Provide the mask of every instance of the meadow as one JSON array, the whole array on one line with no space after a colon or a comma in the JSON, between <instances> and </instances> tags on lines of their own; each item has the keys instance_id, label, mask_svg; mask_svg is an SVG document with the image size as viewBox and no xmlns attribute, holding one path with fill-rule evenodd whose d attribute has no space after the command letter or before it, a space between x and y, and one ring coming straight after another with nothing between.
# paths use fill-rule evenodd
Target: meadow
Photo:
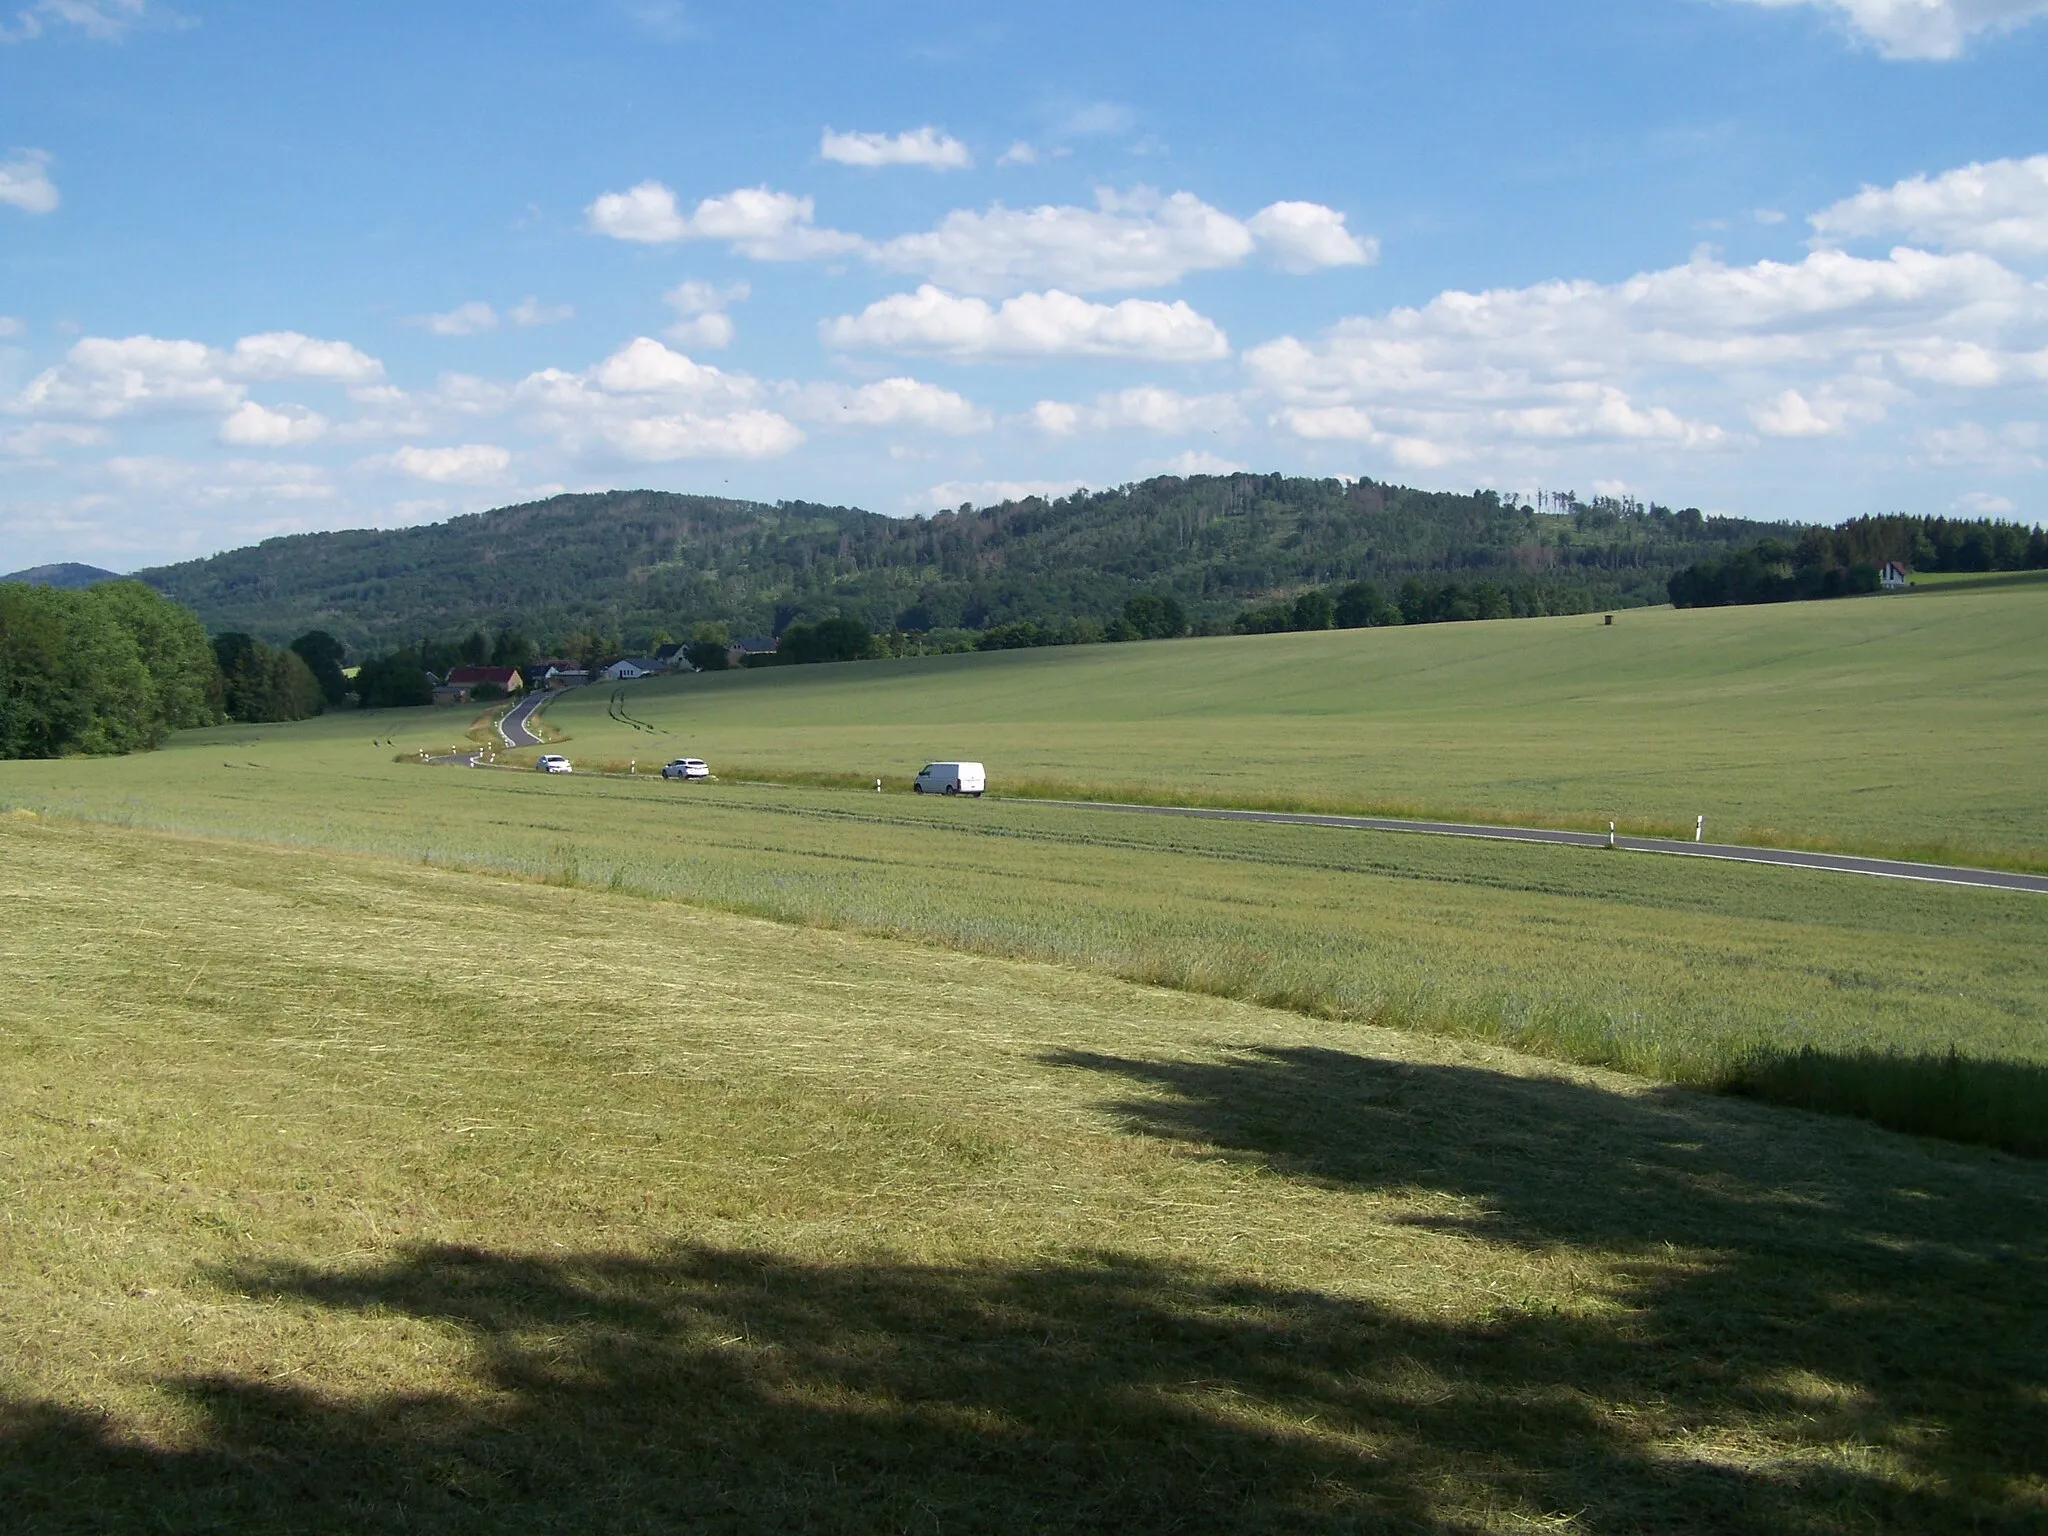
<instances>
[{"instance_id":1,"label":"meadow","mask_svg":"<svg viewBox=\"0 0 2048 1536\"><path fill-rule=\"evenodd\" d=\"M0 945L12 996L0 1028L0 1498L19 1531L1129 1530L1824 1533L2039 1529L2048 1496L2048 1179L2038 1164L1434 1036L1137 984L1092 972L758 918L617 890L335 849L337 831L444 846L452 831L556 818L572 834L648 788L394 766L301 779L298 821L247 785L286 783L283 746L214 741L215 787L168 772L154 790L195 818L277 811L268 843L26 814L0 815ZM1393 877L1419 905L1469 887L1442 873ZM1492 902L1534 900L1514 877L1468 888ZM1813 912L1763 917L1796 949ZM1619 940L1655 901L1619 899ZM370 784L392 802L386 823L362 818ZM181 753L75 771L174 766Z\"/></svg>"},{"instance_id":2,"label":"meadow","mask_svg":"<svg viewBox=\"0 0 2048 1536\"><path fill-rule=\"evenodd\" d=\"M1719 838L2048 869L2048 585L2022 585L1720 610L1655 609L1566 618L1144 643L715 674L627 685L618 719L607 687L564 698L549 715L587 761L647 764L687 752L729 776L902 785L929 758L981 759L999 793L1358 811L1690 834L1699 815Z\"/></svg>"},{"instance_id":3,"label":"meadow","mask_svg":"<svg viewBox=\"0 0 2048 1536\"><path fill-rule=\"evenodd\" d=\"M397 711L185 735L173 749L134 759L11 764L0 788L5 803L50 815L336 852L371 853L1023 959L1330 1018L1496 1041L1560 1060L1617 1068L1665 1082L1747 1092L2024 1152L2048 1153L2048 903L2034 896L1590 850L1121 815L1020 800L962 802L840 790L423 766L420 749L446 751L462 718Z\"/></svg>"}]
</instances>

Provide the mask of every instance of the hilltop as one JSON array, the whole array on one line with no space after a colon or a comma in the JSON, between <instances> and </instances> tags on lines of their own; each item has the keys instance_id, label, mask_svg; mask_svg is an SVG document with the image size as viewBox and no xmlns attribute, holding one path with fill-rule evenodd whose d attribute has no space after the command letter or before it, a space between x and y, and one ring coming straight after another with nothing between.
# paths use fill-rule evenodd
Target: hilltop
<instances>
[{"instance_id":1,"label":"hilltop","mask_svg":"<svg viewBox=\"0 0 2048 1536\"><path fill-rule=\"evenodd\" d=\"M281 641L309 628L326 628L356 650L509 623L541 638L585 631L637 640L712 619L745 634L774 634L791 622L844 613L876 629L980 629L1003 623L1111 616L1137 591L1172 592L1196 622L1224 623L1249 602L1309 585L1362 578L1393 582L1423 572L1573 593L1575 606L1661 602L1670 571L1782 528L1605 500L1541 514L1490 492L1437 493L1375 483L1242 474L1216 477L1163 477L1112 490L907 518L803 502L763 503L644 490L568 495L412 528L304 534L137 574L198 611L208 626Z\"/></svg>"},{"instance_id":2,"label":"hilltop","mask_svg":"<svg viewBox=\"0 0 2048 1536\"><path fill-rule=\"evenodd\" d=\"M65 562L32 567L0 577L0 582L14 582L68 589L84 588L102 581L118 579L118 574L95 566L71 562Z\"/></svg>"}]
</instances>

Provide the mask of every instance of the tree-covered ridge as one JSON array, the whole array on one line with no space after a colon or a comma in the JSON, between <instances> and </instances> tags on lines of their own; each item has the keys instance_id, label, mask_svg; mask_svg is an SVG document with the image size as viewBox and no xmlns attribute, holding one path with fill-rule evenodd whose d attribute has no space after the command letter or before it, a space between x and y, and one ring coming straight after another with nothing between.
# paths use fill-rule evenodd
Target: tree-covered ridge
<instances>
[{"instance_id":1,"label":"tree-covered ridge","mask_svg":"<svg viewBox=\"0 0 2048 1536\"><path fill-rule=\"evenodd\" d=\"M195 607L210 626L280 641L317 625L357 653L508 625L550 642L575 634L616 636L627 645L720 622L737 635L775 635L793 623L848 616L877 631L982 630L1021 623L1112 622L1136 593L1172 594L1196 624L1226 627L1247 604L1360 578L1397 588L1409 576L1570 591L1579 605L1661 601L1671 571L1782 528L1607 501L1554 513L1519 507L1491 492L1443 493L1361 482L1245 474L1216 477L1164 477L1121 488L899 520L851 508L791 502L776 505L647 491L570 495L409 529L300 535L141 574L156 587Z\"/></svg>"}]
</instances>

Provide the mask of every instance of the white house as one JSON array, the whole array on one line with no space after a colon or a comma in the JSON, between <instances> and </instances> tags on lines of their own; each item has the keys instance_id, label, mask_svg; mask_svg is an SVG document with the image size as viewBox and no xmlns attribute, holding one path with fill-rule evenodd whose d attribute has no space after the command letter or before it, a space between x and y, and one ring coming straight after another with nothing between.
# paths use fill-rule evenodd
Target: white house
<instances>
[{"instance_id":1,"label":"white house","mask_svg":"<svg viewBox=\"0 0 2048 1536\"><path fill-rule=\"evenodd\" d=\"M1907 567L1902 563L1894 560L1885 562L1879 573L1879 583L1881 590L1888 591L1905 590L1910 584L1910 574Z\"/></svg>"},{"instance_id":2,"label":"white house","mask_svg":"<svg viewBox=\"0 0 2048 1536\"><path fill-rule=\"evenodd\" d=\"M652 658L644 657L633 657L621 659L604 668L601 675L605 680L624 681L636 680L657 674L663 670L661 663Z\"/></svg>"}]
</instances>

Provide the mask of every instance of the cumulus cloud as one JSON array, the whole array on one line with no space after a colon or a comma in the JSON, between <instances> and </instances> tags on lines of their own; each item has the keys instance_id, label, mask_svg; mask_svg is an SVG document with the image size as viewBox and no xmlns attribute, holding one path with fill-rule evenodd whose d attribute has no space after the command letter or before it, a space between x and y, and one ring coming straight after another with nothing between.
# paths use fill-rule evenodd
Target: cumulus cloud
<instances>
[{"instance_id":1,"label":"cumulus cloud","mask_svg":"<svg viewBox=\"0 0 2048 1536\"><path fill-rule=\"evenodd\" d=\"M838 133L829 128L823 129L819 153L826 160L847 165L872 168L899 165L921 166L933 169L963 169L971 167L974 160L963 142L928 125L893 135L863 132Z\"/></svg>"},{"instance_id":2,"label":"cumulus cloud","mask_svg":"<svg viewBox=\"0 0 2048 1536\"><path fill-rule=\"evenodd\" d=\"M780 413L755 405L761 389L753 379L699 363L651 338L640 337L589 369L576 373L552 368L527 376L513 393L534 426L571 450L649 462L705 457L766 458L789 452L804 440L802 431Z\"/></svg>"},{"instance_id":3,"label":"cumulus cloud","mask_svg":"<svg viewBox=\"0 0 2048 1536\"><path fill-rule=\"evenodd\" d=\"M17 317L6 315L0 315L0 338L7 338L18 334L24 329L23 322Z\"/></svg>"},{"instance_id":4,"label":"cumulus cloud","mask_svg":"<svg viewBox=\"0 0 2048 1536\"><path fill-rule=\"evenodd\" d=\"M1228 356L1229 342L1222 330L1183 301L1125 300L1113 305L1099 304L1059 290L1019 295L995 306L980 298L956 296L927 283L914 293L894 295L871 304L858 316L841 316L821 324L821 337L831 347L935 354L967 360L993 358L1109 357L1189 362Z\"/></svg>"},{"instance_id":5,"label":"cumulus cloud","mask_svg":"<svg viewBox=\"0 0 2048 1536\"><path fill-rule=\"evenodd\" d=\"M228 360L228 368L242 378L311 381L344 384L370 383L383 377L383 364L346 342L313 338L291 331L255 334L237 340Z\"/></svg>"},{"instance_id":6,"label":"cumulus cloud","mask_svg":"<svg viewBox=\"0 0 2048 1536\"><path fill-rule=\"evenodd\" d=\"M48 214L59 206L60 195L48 175L50 156L41 149L16 150L9 158L0 161L0 205L10 206L32 215Z\"/></svg>"},{"instance_id":7,"label":"cumulus cloud","mask_svg":"<svg viewBox=\"0 0 2048 1536\"><path fill-rule=\"evenodd\" d=\"M1320 204L1286 200L1269 205L1250 218L1247 227L1282 269L1299 273L1337 266L1366 265L1378 260L1378 242L1370 237L1362 239L1347 230L1345 215Z\"/></svg>"},{"instance_id":8,"label":"cumulus cloud","mask_svg":"<svg viewBox=\"0 0 2048 1536\"><path fill-rule=\"evenodd\" d=\"M764 187L746 188L701 200L689 215L681 213L673 190L651 179L622 192L600 195L585 212L591 231L629 242L664 244L690 240L726 241L736 253L763 260L789 260L838 255L863 250L867 244L860 237L816 226L814 200Z\"/></svg>"},{"instance_id":9,"label":"cumulus cloud","mask_svg":"<svg viewBox=\"0 0 2048 1536\"><path fill-rule=\"evenodd\" d=\"M1189 396L1154 385L1140 385L1101 395L1086 407L1055 401L1039 401L1031 408L1027 419L1040 430L1053 435L1067 435L1083 430L1140 429L1164 435L1183 435L1197 431L1225 431L1244 426L1244 412L1236 397L1220 394Z\"/></svg>"},{"instance_id":10,"label":"cumulus cloud","mask_svg":"<svg viewBox=\"0 0 2048 1536\"><path fill-rule=\"evenodd\" d=\"M121 456L106 461L105 472L122 487L195 508L251 501L319 501L333 498L337 491L326 471L317 465L250 460L196 463L163 456Z\"/></svg>"},{"instance_id":11,"label":"cumulus cloud","mask_svg":"<svg viewBox=\"0 0 2048 1536\"><path fill-rule=\"evenodd\" d=\"M273 408L246 400L223 420L218 433L219 441L228 445L250 447L276 447L300 444L316 440L326 434L329 424L323 415L300 406L286 405Z\"/></svg>"},{"instance_id":12,"label":"cumulus cloud","mask_svg":"<svg viewBox=\"0 0 2048 1536\"><path fill-rule=\"evenodd\" d=\"M810 418L824 424L877 428L905 428L957 435L985 431L991 424L988 414L957 393L904 375L876 381L856 388L833 385L802 386L793 392L800 409Z\"/></svg>"},{"instance_id":13,"label":"cumulus cloud","mask_svg":"<svg viewBox=\"0 0 2048 1536\"><path fill-rule=\"evenodd\" d=\"M226 357L202 343L140 335L121 339L86 337L71 346L64 362L32 378L7 404L8 411L25 415L107 419L147 410L227 411L241 402L245 387L225 376Z\"/></svg>"},{"instance_id":14,"label":"cumulus cloud","mask_svg":"<svg viewBox=\"0 0 2048 1536\"><path fill-rule=\"evenodd\" d=\"M489 444L466 444L432 448L409 445L399 448L378 462L413 478L435 484L484 485L502 481L511 461L511 454L502 447Z\"/></svg>"},{"instance_id":15,"label":"cumulus cloud","mask_svg":"<svg viewBox=\"0 0 2048 1536\"><path fill-rule=\"evenodd\" d=\"M1145 466L1150 472L1184 477L1228 475L1245 472L1249 465L1203 450L1189 450L1163 460L1151 461Z\"/></svg>"},{"instance_id":16,"label":"cumulus cloud","mask_svg":"<svg viewBox=\"0 0 2048 1536\"><path fill-rule=\"evenodd\" d=\"M1919 175L1884 187L1867 187L1810 217L1817 239L1835 244L1865 238L1899 236L1918 245L2023 258L2048 255L2048 153L2025 158L1973 163L1932 177Z\"/></svg>"},{"instance_id":17,"label":"cumulus cloud","mask_svg":"<svg viewBox=\"0 0 2048 1536\"><path fill-rule=\"evenodd\" d=\"M108 435L104 429L80 424L52 422L35 422L11 432L0 433L0 452L17 457L40 458L54 448L95 446L106 441Z\"/></svg>"},{"instance_id":18,"label":"cumulus cloud","mask_svg":"<svg viewBox=\"0 0 2048 1536\"><path fill-rule=\"evenodd\" d=\"M750 287L745 281L722 286L698 280L687 280L665 294L664 299L678 313L678 320L664 331L665 338L681 345L720 348L729 346L735 335L734 323L726 311L731 304L744 301L750 295Z\"/></svg>"},{"instance_id":19,"label":"cumulus cloud","mask_svg":"<svg viewBox=\"0 0 2048 1536\"><path fill-rule=\"evenodd\" d=\"M1751 4L1774 8L1806 5L1818 8L1887 57L1898 59L1941 60L1958 58L1975 36L2013 31L2048 12L2048 0L1746 0Z\"/></svg>"},{"instance_id":20,"label":"cumulus cloud","mask_svg":"<svg viewBox=\"0 0 2048 1536\"><path fill-rule=\"evenodd\" d=\"M1289 271L1364 263L1377 256L1377 244L1350 234L1342 214L1316 203L1276 203L1243 222L1184 191L1163 196L1142 186L1127 193L1098 189L1094 208L1060 204L1015 210L998 203L984 210L954 210L932 230L896 237L874 248L873 259L889 269L917 273L958 291L992 296L1046 284L1078 293L1161 286L1193 272L1236 267L1261 248Z\"/></svg>"},{"instance_id":21,"label":"cumulus cloud","mask_svg":"<svg viewBox=\"0 0 2048 1536\"><path fill-rule=\"evenodd\" d=\"M1023 165L1034 165L1040 162L1041 155L1035 146L1024 140L1016 140L998 157L997 166L1004 167Z\"/></svg>"},{"instance_id":22,"label":"cumulus cloud","mask_svg":"<svg viewBox=\"0 0 2048 1536\"><path fill-rule=\"evenodd\" d=\"M1930 253L1902 247L1879 260L1819 249L1799 262L1730 267L1706 258L1610 284L1559 282L1482 293L1444 292L1424 306L1343 321L1312 342L1283 337L1246 354L1248 372L1283 402L1279 423L1302 438L1371 442L1396 448L1407 463L1462 456L1480 446L1582 441L1712 448L1730 445L1735 436L1712 416L1734 408L1762 435L1787 438L1835 435L1880 417L1917 380L1959 389L2048 376L2048 294L1983 255Z\"/></svg>"},{"instance_id":23,"label":"cumulus cloud","mask_svg":"<svg viewBox=\"0 0 2048 1536\"><path fill-rule=\"evenodd\" d=\"M500 323L495 308L483 301L468 301L442 313L419 316L412 321L437 336L460 337L496 331Z\"/></svg>"}]
</instances>

